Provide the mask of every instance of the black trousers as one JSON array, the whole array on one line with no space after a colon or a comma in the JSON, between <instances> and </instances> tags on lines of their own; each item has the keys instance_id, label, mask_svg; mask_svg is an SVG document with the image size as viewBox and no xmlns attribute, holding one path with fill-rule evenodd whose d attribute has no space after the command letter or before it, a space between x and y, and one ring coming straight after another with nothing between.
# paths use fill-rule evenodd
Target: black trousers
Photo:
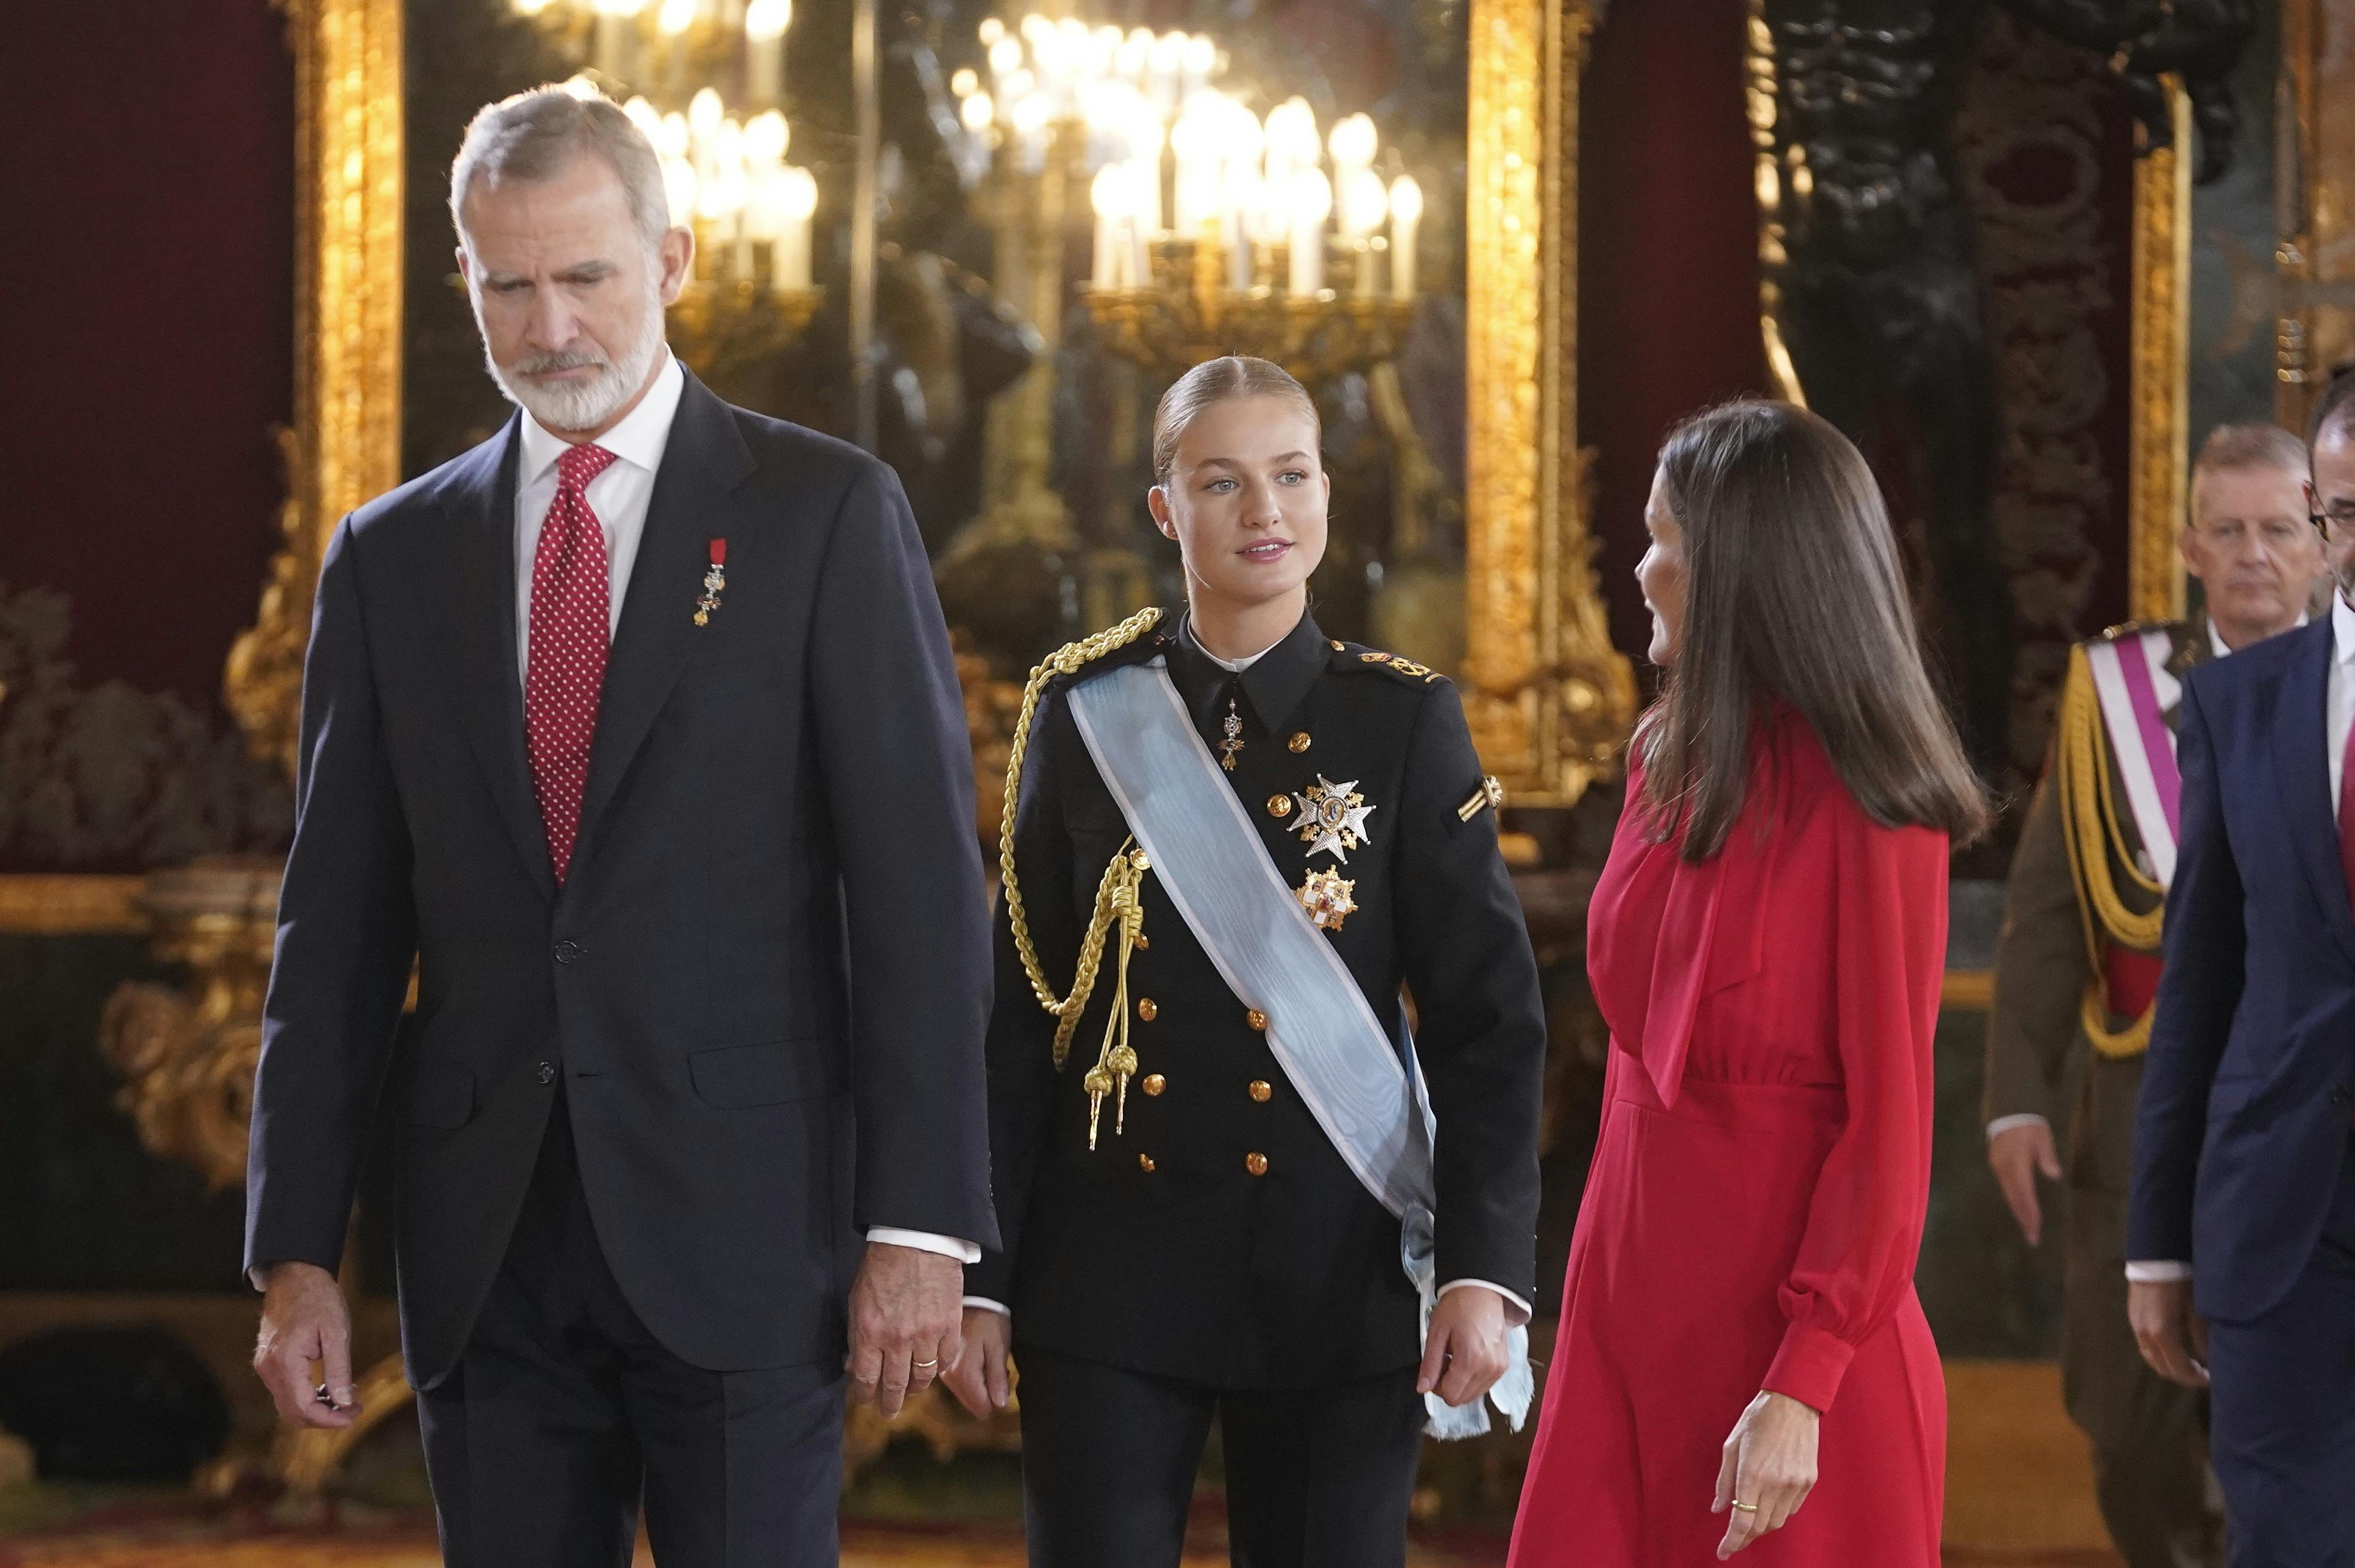
<instances>
[{"instance_id":1,"label":"black trousers","mask_svg":"<svg viewBox=\"0 0 2355 1568\"><path fill-rule=\"evenodd\" d=\"M1296 1392L1222 1391L1018 1346L1026 1523L1030 1568L1178 1568L1194 1483L1214 1413L1220 1424L1227 1478L1231 1563L1238 1568L1403 1568L1409 1509L1425 1417L1412 1367L1358 1381Z\"/></svg>"},{"instance_id":2,"label":"black trousers","mask_svg":"<svg viewBox=\"0 0 2355 1568\"><path fill-rule=\"evenodd\" d=\"M461 1568L626 1568L634 1547L642 1497L651 1544L660 1568L829 1568L838 1561L837 1510L842 1464L843 1372L831 1365L719 1372L687 1365L657 1342L623 1296L596 1240L562 1101L557 1104L511 1246L456 1371L418 1403L445 1564Z\"/></svg>"},{"instance_id":3,"label":"black trousers","mask_svg":"<svg viewBox=\"0 0 2355 1568\"><path fill-rule=\"evenodd\" d=\"M2244 1322L2211 1321L2208 1330L2214 1465L2230 1510L2228 1535L2232 1568L2355 1568L2355 1143L2350 1146L2322 1236L2302 1275L2285 1299L2260 1318Z\"/></svg>"}]
</instances>

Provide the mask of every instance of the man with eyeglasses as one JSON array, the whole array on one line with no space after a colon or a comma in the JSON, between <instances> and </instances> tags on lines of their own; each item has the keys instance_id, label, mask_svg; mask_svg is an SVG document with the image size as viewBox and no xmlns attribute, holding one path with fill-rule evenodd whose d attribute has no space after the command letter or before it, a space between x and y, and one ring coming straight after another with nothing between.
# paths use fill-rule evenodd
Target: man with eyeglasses
<instances>
[{"instance_id":1,"label":"man with eyeglasses","mask_svg":"<svg viewBox=\"0 0 2355 1568\"><path fill-rule=\"evenodd\" d=\"M2305 443L2271 424L2222 426L2204 443L2193 472L2190 520L2179 540L2188 572L2201 584L2204 613L2179 622L2118 626L2073 651L2057 716L2052 765L2033 796L2008 883L1987 1042L1986 1105L1988 1160L2023 1234L2033 1246L2043 1232L2038 1179L2066 1182L2066 1290L2062 1360L2066 1405L2093 1445L2099 1504L2114 1544L2131 1568L2190 1568L2224 1562L2222 1518L2208 1461L2204 1394L2170 1383L2144 1363L2127 1322L2125 1232L2134 1116L2158 981L2161 901L2175 862L2175 809L2180 792L2172 735L2181 678L2191 667L2288 630L2301 622L2326 566L2319 540L2307 516ZM2066 1069L2080 1048L2088 1052L2072 1110L2066 1168L2053 1134Z\"/></svg>"},{"instance_id":2,"label":"man with eyeglasses","mask_svg":"<svg viewBox=\"0 0 2355 1568\"><path fill-rule=\"evenodd\" d=\"M2146 1360L2175 1384L2209 1391L2212 1462L2229 1510L2233 1568L2337 1568L2355 1560L2355 785L2348 762L2355 701L2355 613L2345 594L2355 542L2355 377L2340 374L2316 408L2307 509L2322 528L2339 585L2328 617L2188 677L2181 692L2179 855L2166 909L2164 960L2137 1122L2126 1253L2130 1319Z\"/></svg>"}]
</instances>

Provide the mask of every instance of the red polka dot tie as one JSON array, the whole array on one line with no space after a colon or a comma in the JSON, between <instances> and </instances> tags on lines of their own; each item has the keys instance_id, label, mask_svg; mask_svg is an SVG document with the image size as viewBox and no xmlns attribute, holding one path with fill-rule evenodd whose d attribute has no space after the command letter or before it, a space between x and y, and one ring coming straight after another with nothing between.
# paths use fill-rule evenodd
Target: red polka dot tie
<instances>
[{"instance_id":1,"label":"red polka dot tie","mask_svg":"<svg viewBox=\"0 0 2355 1568\"><path fill-rule=\"evenodd\" d=\"M539 534L533 567L526 694L527 747L555 880L563 884L574 847L608 654L609 632L609 562L601 524L586 500L586 486L615 459L613 453L592 444L572 444L558 461L559 486Z\"/></svg>"}]
</instances>

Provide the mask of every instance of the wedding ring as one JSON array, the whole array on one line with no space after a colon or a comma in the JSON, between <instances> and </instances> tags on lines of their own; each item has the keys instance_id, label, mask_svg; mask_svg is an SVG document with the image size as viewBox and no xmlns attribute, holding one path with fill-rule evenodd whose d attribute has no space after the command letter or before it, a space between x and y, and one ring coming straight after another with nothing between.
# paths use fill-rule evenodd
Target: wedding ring
<instances>
[{"instance_id":1,"label":"wedding ring","mask_svg":"<svg viewBox=\"0 0 2355 1568\"><path fill-rule=\"evenodd\" d=\"M939 1364L936 1359L911 1362L912 1367L916 1370L931 1371L936 1368Z\"/></svg>"},{"instance_id":2,"label":"wedding ring","mask_svg":"<svg viewBox=\"0 0 2355 1568\"><path fill-rule=\"evenodd\" d=\"M1736 1500L1730 1505L1734 1510L1748 1513L1755 1513L1759 1511L1759 1505L1752 1503L1745 1503Z\"/></svg>"}]
</instances>

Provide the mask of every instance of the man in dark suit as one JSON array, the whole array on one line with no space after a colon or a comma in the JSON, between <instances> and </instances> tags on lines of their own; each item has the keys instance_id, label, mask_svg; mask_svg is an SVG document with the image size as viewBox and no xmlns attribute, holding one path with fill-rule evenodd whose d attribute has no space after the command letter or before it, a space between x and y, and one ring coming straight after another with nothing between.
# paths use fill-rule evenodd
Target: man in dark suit
<instances>
[{"instance_id":1,"label":"man in dark suit","mask_svg":"<svg viewBox=\"0 0 2355 1568\"><path fill-rule=\"evenodd\" d=\"M2355 1102L2355 787L2347 750L2355 701L2355 613L2345 597L2355 525L2355 379L2341 376L2318 406L2312 438L2312 507L2328 532L2340 587L2328 617L2190 673L2178 722L2182 779L2179 853L2164 919L2164 964L2138 1112L2127 1241L2130 1318L2147 1360L2167 1377L2211 1389L2211 1460L2226 1498L2234 1568L2342 1568L2355 1561L2355 1160L2349 1154Z\"/></svg>"},{"instance_id":2,"label":"man in dark suit","mask_svg":"<svg viewBox=\"0 0 2355 1568\"><path fill-rule=\"evenodd\" d=\"M855 449L721 403L670 357L662 324L690 268L692 236L670 224L654 149L614 105L545 89L486 108L470 128L452 176L460 259L495 375L521 411L492 441L347 517L326 551L305 676L298 829L286 873L253 1117L246 1264L267 1291L256 1363L287 1420L333 1427L351 1421L347 1311L333 1270L380 1083L394 1095L400 1316L448 1561L460 1568L627 1563L640 1501L664 1565L832 1563L844 1375L889 1413L956 1354L962 1264L992 1243L981 1050L991 983L966 737L948 645L912 517L890 471ZM414 964L417 1018L394 1043Z\"/></svg>"}]
</instances>

